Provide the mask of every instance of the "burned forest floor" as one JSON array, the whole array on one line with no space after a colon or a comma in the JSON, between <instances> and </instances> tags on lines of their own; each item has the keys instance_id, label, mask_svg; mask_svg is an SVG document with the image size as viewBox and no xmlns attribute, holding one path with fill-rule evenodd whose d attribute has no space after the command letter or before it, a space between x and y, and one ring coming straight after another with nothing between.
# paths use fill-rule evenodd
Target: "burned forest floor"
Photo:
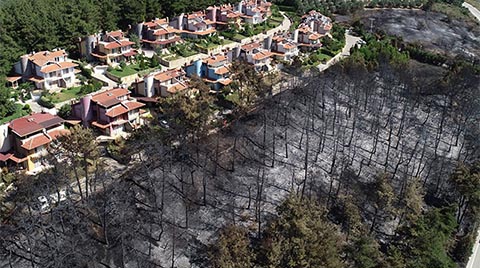
<instances>
[{"instance_id":1,"label":"burned forest floor","mask_svg":"<svg viewBox=\"0 0 480 268\"><path fill-rule=\"evenodd\" d=\"M37 201L32 197L22 200L24 208L18 209L10 216L9 223L0 228L1 245L0 254L5 260L0 267L209 267L207 251L225 225L244 226L252 237L260 237L268 221L276 216L276 208L291 194L315 200L327 211L329 220L337 224L336 208L348 196L359 212L361 220L369 228L372 235L384 248L398 232L401 217L382 217L371 198L378 177L386 177L395 197L404 196L406 187L414 180L419 182L425 193L420 210L457 201L448 179L460 163L470 163L478 160L480 145L478 138L480 123L480 76L467 68L445 68L409 60L406 65L394 65L380 58L374 68L340 62L322 73L309 71L284 83L285 87L278 94L262 99L254 110L211 135L200 139L190 138L174 146L162 142L164 133L153 128L140 129L127 143L133 158L126 172L117 179L105 172L95 171L95 179L101 187L79 203L69 199L41 215L29 209ZM458 54L456 43L477 54L480 49L476 32L458 32L442 28L452 26L430 21L436 27L431 47ZM425 29L393 27L395 13L407 24L417 25L407 21L419 19L396 11L380 11L376 25L397 31L413 42L420 41ZM60 176L53 170L46 181L48 192L56 187L55 182ZM28 195L43 195L38 187L32 187ZM442 43L446 38L452 38L451 43Z\"/></svg>"}]
</instances>

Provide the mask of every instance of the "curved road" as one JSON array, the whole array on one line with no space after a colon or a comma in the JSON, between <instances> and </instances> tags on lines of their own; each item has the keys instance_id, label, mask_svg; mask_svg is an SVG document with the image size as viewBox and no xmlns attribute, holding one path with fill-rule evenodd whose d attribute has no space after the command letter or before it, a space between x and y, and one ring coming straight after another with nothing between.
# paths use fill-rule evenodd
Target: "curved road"
<instances>
[{"instance_id":1,"label":"curved road","mask_svg":"<svg viewBox=\"0 0 480 268\"><path fill-rule=\"evenodd\" d=\"M461 5L464 7L468 9L472 15L474 15L477 19L478 20L480 21L480 11L476 8L470 4L465 2ZM479 265L478 267L480 267Z\"/></svg>"}]
</instances>

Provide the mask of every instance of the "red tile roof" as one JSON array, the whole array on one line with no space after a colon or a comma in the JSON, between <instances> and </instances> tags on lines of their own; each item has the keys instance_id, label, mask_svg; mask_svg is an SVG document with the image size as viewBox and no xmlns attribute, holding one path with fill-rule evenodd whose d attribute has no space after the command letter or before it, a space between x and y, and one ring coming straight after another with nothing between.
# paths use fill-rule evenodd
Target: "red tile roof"
<instances>
[{"instance_id":1,"label":"red tile roof","mask_svg":"<svg viewBox=\"0 0 480 268\"><path fill-rule=\"evenodd\" d=\"M113 49L121 47L123 47L135 44L136 43L126 40L121 40L123 41L115 42L116 41L107 43L105 46L106 49Z\"/></svg>"},{"instance_id":2,"label":"red tile roof","mask_svg":"<svg viewBox=\"0 0 480 268\"><path fill-rule=\"evenodd\" d=\"M11 159L9 158L13 155L10 153L5 153L7 154L0 153L0 161L5 162L9 159Z\"/></svg>"},{"instance_id":3,"label":"red tile roof","mask_svg":"<svg viewBox=\"0 0 480 268\"><path fill-rule=\"evenodd\" d=\"M33 82L43 82L44 80L44 78L37 76L33 76L26 79Z\"/></svg>"},{"instance_id":4,"label":"red tile roof","mask_svg":"<svg viewBox=\"0 0 480 268\"><path fill-rule=\"evenodd\" d=\"M226 67L224 66L220 68L216 70L215 69L215 74L217 74L221 75L225 74L229 72L229 69Z\"/></svg>"},{"instance_id":5,"label":"red tile roof","mask_svg":"<svg viewBox=\"0 0 480 268\"><path fill-rule=\"evenodd\" d=\"M188 85L184 83L177 83L177 84L168 88L167 91L169 93L174 94L183 90L187 89L188 87Z\"/></svg>"},{"instance_id":6,"label":"red tile roof","mask_svg":"<svg viewBox=\"0 0 480 268\"><path fill-rule=\"evenodd\" d=\"M132 50L133 51L130 51L126 53L122 54L124 55L122 56L129 57L137 55L137 52Z\"/></svg>"},{"instance_id":7,"label":"red tile roof","mask_svg":"<svg viewBox=\"0 0 480 268\"><path fill-rule=\"evenodd\" d=\"M255 60L261 60L272 56L272 53L268 51L262 51L260 52L259 52L253 55L252 58Z\"/></svg>"},{"instance_id":8,"label":"red tile roof","mask_svg":"<svg viewBox=\"0 0 480 268\"><path fill-rule=\"evenodd\" d=\"M133 101L129 101L127 102L122 102L121 105L116 106L105 113L106 116L113 118L128 112L139 108L145 106L145 104L139 102Z\"/></svg>"},{"instance_id":9,"label":"red tile roof","mask_svg":"<svg viewBox=\"0 0 480 268\"><path fill-rule=\"evenodd\" d=\"M33 62L35 64L39 66L43 66L44 65L48 62L50 61L54 61L55 57L65 56L67 55L65 51L63 50L59 50L57 51L51 51L53 52L48 51L44 51L38 52L29 56L29 60Z\"/></svg>"},{"instance_id":10,"label":"red tile roof","mask_svg":"<svg viewBox=\"0 0 480 268\"><path fill-rule=\"evenodd\" d=\"M182 70L178 69L179 70L176 69L172 70L168 70L160 73L154 76L154 79L160 82L164 82L181 76L185 74L184 73Z\"/></svg>"},{"instance_id":11,"label":"red tile roof","mask_svg":"<svg viewBox=\"0 0 480 268\"><path fill-rule=\"evenodd\" d=\"M60 70L78 66L79 65L72 62L55 62L57 63L50 64L42 68L40 71L44 73L48 73Z\"/></svg>"},{"instance_id":12,"label":"red tile roof","mask_svg":"<svg viewBox=\"0 0 480 268\"><path fill-rule=\"evenodd\" d=\"M146 22L143 24L149 28L154 28L158 26L163 24L167 24L168 23L168 19L164 18L165 19L158 19L147 22Z\"/></svg>"},{"instance_id":13,"label":"red tile roof","mask_svg":"<svg viewBox=\"0 0 480 268\"><path fill-rule=\"evenodd\" d=\"M51 139L50 141L49 137L42 133L41 135L33 137L24 141L21 147L29 151L30 150L34 149L46 144L50 143Z\"/></svg>"},{"instance_id":14,"label":"red tile roof","mask_svg":"<svg viewBox=\"0 0 480 268\"><path fill-rule=\"evenodd\" d=\"M248 43L250 44L246 44L241 47L241 49L246 51L250 51L254 49L262 47L260 43Z\"/></svg>"},{"instance_id":15,"label":"red tile roof","mask_svg":"<svg viewBox=\"0 0 480 268\"><path fill-rule=\"evenodd\" d=\"M117 105L119 106L116 106L105 113L106 116L113 118L117 116L121 115L128 112L128 109L125 107L121 105Z\"/></svg>"},{"instance_id":16,"label":"red tile roof","mask_svg":"<svg viewBox=\"0 0 480 268\"><path fill-rule=\"evenodd\" d=\"M170 26L167 27L155 30L153 34L153 35L158 36L167 34L172 33L176 33L177 31L178 30Z\"/></svg>"},{"instance_id":17,"label":"red tile roof","mask_svg":"<svg viewBox=\"0 0 480 268\"><path fill-rule=\"evenodd\" d=\"M57 116L46 113L37 113L31 115L16 119L10 122L9 127L14 133L21 137L40 131L45 128L48 128L55 125L60 124L64 122L64 120Z\"/></svg>"},{"instance_id":18,"label":"red tile roof","mask_svg":"<svg viewBox=\"0 0 480 268\"><path fill-rule=\"evenodd\" d=\"M107 36L114 37L114 38L123 37L123 32L120 30L116 30L118 31L114 31L106 33Z\"/></svg>"},{"instance_id":19,"label":"red tile roof","mask_svg":"<svg viewBox=\"0 0 480 268\"><path fill-rule=\"evenodd\" d=\"M10 76L12 77L7 77L7 81L12 83L21 79L23 77L21 76Z\"/></svg>"},{"instance_id":20,"label":"red tile roof","mask_svg":"<svg viewBox=\"0 0 480 268\"><path fill-rule=\"evenodd\" d=\"M92 97L92 101L93 101L100 105L105 107L109 107L112 105L117 104L119 103L118 98L121 97L131 94L130 93L129 89L117 88L115 89L107 90L107 91L93 95Z\"/></svg>"},{"instance_id":21,"label":"red tile roof","mask_svg":"<svg viewBox=\"0 0 480 268\"><path fill-rule=\"evenodd\" d=\"M135 101L130 101L128 102L122 103L122 105L126 106L130 112L131 111L137 109L141 107L145 106L145 104Z\"/></svg>"},{"instance_id":22,"label":"red tile roof","mask_svg":"<svg viewBox=\"0 0 480 268\"><path fill-rule=\"evenodd\" d=\"M212 65L216 63L223 62L221 61L226 61L227 59L228 58L224 55L217 55L210 57L204 60L204 62L208 64L208 65Z\"/></svg>"}]
</instances>

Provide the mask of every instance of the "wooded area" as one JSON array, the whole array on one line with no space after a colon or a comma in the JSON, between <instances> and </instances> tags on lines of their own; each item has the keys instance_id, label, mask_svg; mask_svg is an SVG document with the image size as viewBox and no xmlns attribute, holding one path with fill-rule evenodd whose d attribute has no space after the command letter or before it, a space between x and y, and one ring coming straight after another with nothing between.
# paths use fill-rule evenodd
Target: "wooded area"
<instances>
[{"instance_id":1,"label":"wooded area","mask_svg":"<svg viewBox=\"0 0 480 268\"><path fill-rule=\"evenodd\" d=\"M172 130L156 127L139 131L125 144L117 149L111 148L129 167L98 156L99 152L88 130L72 130L76 138L64 138L70 142L52 147L52 161L64 156L63 162L55 162L54 168L34 178L20 180L19 191L7 200L16 207L1 230L1 257L15 267L52 267L56 265L74 267L190 267L288 267L455 267L469 256L478 215L480 185L478 164L471 162L478 158L478 120L470 115L478 114L479 78L468 65L454 66L449 70L416 62L394 59L403 56L388 46L388 42L378 42L379 48L373 48L375 65L349 60L322 73L307 73L283 85L284 91L276 96L258 99L255 110L235 120L229 127L207 137L191 131L179 136L175 129L209 129L202 122L203 115L194 118L191 125L171 125ZM53 202L47 211L38 210L38 198L41 194ZM192 113L185 108L205 109L199 96L192 106L179 107L178 113ZM351 59L365 58L366 50L357 50ZM53 201L66 190L69 194L61 204ZM79 181L75 189L70 189L72 181ZM113 175L124 169L126 174Z\"/></svg>"},{"instance_id":2,"label":"wooded area","mask_svg":"<svg viewBox=\"0 0 480 268\"><path fill-rule=\"evenodd\" d=\"M129 140L116 140L101 150L91 130L75 127L71 135L59 138L49 149L52 168L36 176L17 178L17 189L5 199L1 208L0 245L0 266L11 267L281 267L364 267L453 268L464 263L470 254L480 209L479 118L480 78L474 66L461 61L444 68L411 60L409 54L419 59L438 61L414 47L399 52L395 39L363 36L368 43L362 48L354 50L352 56L322 73L290 67L288 79L280 83L279 94L271 97L272 87L246 65L236 64L232 67L240 76L226 91L247 87L236 99L222 99L222 92L213 97L198 79L192 79L200 93L194 97L176 96L160 106L169 124L167 128L155 126L138 130ZM51 48L43 45L70 47L77 34L106 27L128 26L137 18L158 12L150 8L127 8L136 1L58 1L15 2L7 0L4 4L17 10L2 9L0 28L0 46L23 31L28 41L21 39L6 51L19 54L32 49ZM211 106L222 101L231 101L234 112L228 124L209 124L212 113ZM161 14L171 14L209 3L177 1L174 7L157 7ZM83 18L70 26L68 19L43 13L50 9ZM19 10L28 10L56 21L51 24L32 19ZM80 11L77 2L86 4L84 11L97 10L93 17ZM15 59L11 54L0 53L2 64ZM40 207L39 197L44 197L48 206ZM116 7L93 8L98 3ZM60 31L65 28L69 31L65 36Z\"/></svg>"}]
</instances>

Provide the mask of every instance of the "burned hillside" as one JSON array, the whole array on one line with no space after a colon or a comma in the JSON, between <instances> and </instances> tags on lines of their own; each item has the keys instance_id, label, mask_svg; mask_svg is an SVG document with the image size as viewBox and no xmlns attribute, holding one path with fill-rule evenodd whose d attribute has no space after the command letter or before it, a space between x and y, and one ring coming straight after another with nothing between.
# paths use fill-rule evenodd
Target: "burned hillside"
<instances>
[{"instance_id":1,"label":"burned hillside","mask_svg":"<svg viewBox=\"0 0 480 268\"><path fill-rule=\"evenodd\" d=\"M17 267L32 263L44 267L60 264L66 267L208 267L208 246L223 226L233 224L246 227L253 237L261 237L268 220L274 217L276 207L291 193L315 199L327 210L329 219L339 223L338 206L348 197L360 212L361 220L381 243L388 243L398 230L404 217L393 217L376 206L373 198L379 177L391 184L394 196L402 196L412 181L417 180L426 189L428 206L457 199L447 180L459 162L469 162L477 158L478 109L477 100L480 92L478 77L467 68L447 69L411 62L409 66L397 67L384 63L371 72L358 65L337 65L323 73L308 72L302 76L282 83L282 92L264 99L252 112L206 138L189 140L173 148L161 143L165 132L152 129L139 132L132 143L132 167L120 178L112 178L108 169L95 171L95 187L83 201L67 200L43 216L31 209L36 201L34 197L58 188L62 165L46 174L43 182L24 186L29 196L10 218L15 225L1 229L4 240L1 253L5 261ZM471 219L461 217L460 228Z\"/></svg>"}]
</instances>

